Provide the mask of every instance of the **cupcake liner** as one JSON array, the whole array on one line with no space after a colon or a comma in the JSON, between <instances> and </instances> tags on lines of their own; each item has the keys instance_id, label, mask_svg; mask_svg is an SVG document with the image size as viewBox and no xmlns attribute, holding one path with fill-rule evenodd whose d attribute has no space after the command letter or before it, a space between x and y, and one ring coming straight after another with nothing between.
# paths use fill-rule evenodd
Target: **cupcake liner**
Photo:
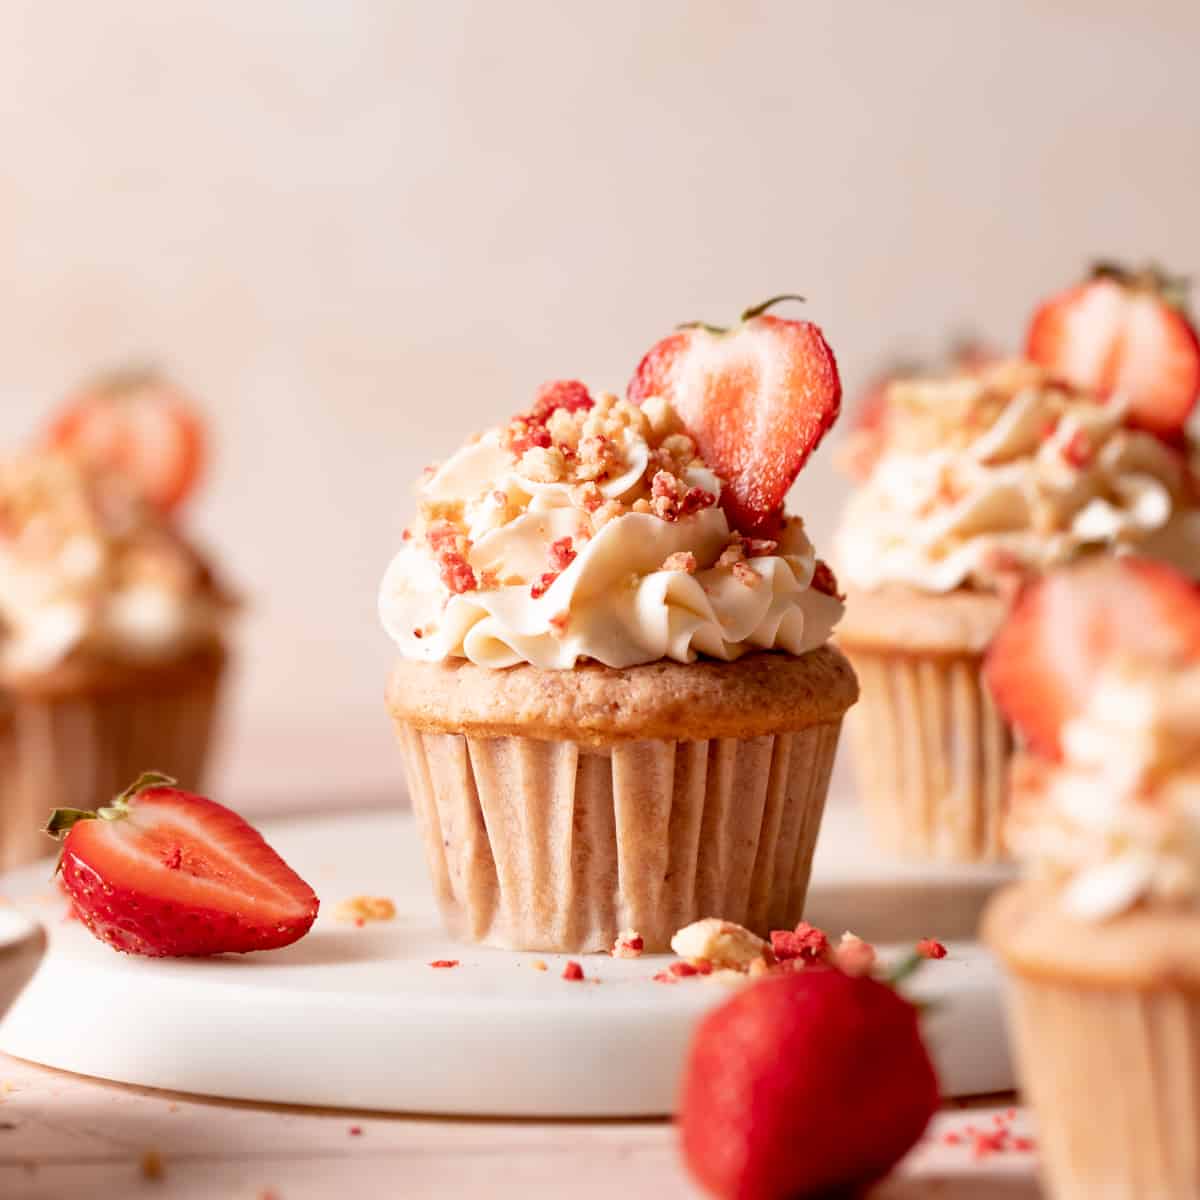
<instances>
[{"instance_id":1,"label":"cupcake liner","mask_svg":"<svg viewBox=\"0 0 1200 1200\"><path fill-rule=\"evenodd\" d=\"M1049 1193L1059 1200L1136 1200L1200 1198L1200 993L1173 988L1090 988L1019 976L1012 981L1011 1023L1024 1089L1035 1110L1039 1128L1039 1147Z\"/></svg>"},{"instance_id":2,"label":"cupcake liner","mask_svg":"<svg viewBox=\"0 0 1200 1200\"><path fill-rule=\"evenodd\" d=\"M870 651L843 646L859 677L862 698L849 719L857 776L874 837L884 847L903 856L952 862L993 861L1006 858L1002 837L1011 735L995 708L982 676L983 656Z\"/></svg>"},{"instance_id":3,"label":"cupcake liner","mask_svg":"<svg viewBox=\"0 0 1200 1200\"><path fill-rule=\"evenodd\" d=\"M174 665L157 678L145 671L125 687L54 694L9 694L0 719L0 872L53 852L53 843L41 832L52 809L60 807L91 809L108 802L145 770L160 770L175 777L190 790L202 786L224 665L220 657L212 656L181 669Z\"/></svg>"},{"instance_id":4,"label":"cupcake liner","mask_svg":"<svg viewBox=\"0 0 1200 1200\"><path fill-rule=\"evenodd\" d=\"M671 936L684 925L708 915L736 921L760 933L794 926L801 915L841 721L776 736L684 742L645 740L598 748L574 742L430 732L397 720L435 893L448 931L460 940L514 949L587 952L610 949L619 930L636 929L650 952L667 950Z\"/></svg>"}]
</instances>

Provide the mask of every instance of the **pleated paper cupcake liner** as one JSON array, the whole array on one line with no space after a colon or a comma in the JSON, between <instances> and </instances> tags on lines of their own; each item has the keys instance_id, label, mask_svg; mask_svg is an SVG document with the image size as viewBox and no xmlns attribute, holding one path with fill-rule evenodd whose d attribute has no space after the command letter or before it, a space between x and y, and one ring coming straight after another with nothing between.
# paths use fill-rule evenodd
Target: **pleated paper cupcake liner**
<instances>
[{"instance_id":1,"label":"pleated paper cupcake liner","mask_svg":"<svg viewBox=\"0 0 1200 1200\"><path fill-rule=\"evenodd\" d=\"M169 773L191 791L202 787L224 666L216 656L182 672L173 668L168 681L147 680L143 686L63 695L10 695L0 717L0 872L51 853L54 845L41 831L51 810L58 807L92 809L108 802L146 769Z\"/></svg>"},{"instance_id":2,"label":"pleated paper cupcake liner","mask_svg":"<svg viewBox=\"0 0 1200 1200\"><path fill-rule=\"evenodd\" d=\"M1040 1153L1049 1194L1059 1200L1194 1200L1200 1197L1200 994L1166 987L1147 990L1088 988L1017 976L1012 983L1011 1023L1024 1089L1038 1120Z\"/></svg>"},{"instance_id":3,"label":"pleated paper cupcake liner","mask_svg":"<svg viewBox=\"0 0 1200 1200\"><path fill-rule=\"evenodd\" d=\"M873 835L882 847L906 857L952 862L995 861L1006 857L1002 837L1011 735L994 706L982 676L982 657L876 652L844 647L859 677L862 698L849 719L856 773Z\"/></svg>"},{"instance_id":4,"label":"pleated paper cupcake liner","mask_svg":"<svg viewBox=\"0 0 1200 1200\"><path fill-rule=\"evenodd\" d=\"M777 736L690 742L638 741L598 750L571 742L426 732L398 721L407 761L410 790L423 833L427 862L446 927L459 940L514 949L587 952L610 949L619 930L635 929L650 952L666 950L674 931L708 915L739 922L759 932L794 926L801 916L841 721Z\"/></svg>"}]
</instances>

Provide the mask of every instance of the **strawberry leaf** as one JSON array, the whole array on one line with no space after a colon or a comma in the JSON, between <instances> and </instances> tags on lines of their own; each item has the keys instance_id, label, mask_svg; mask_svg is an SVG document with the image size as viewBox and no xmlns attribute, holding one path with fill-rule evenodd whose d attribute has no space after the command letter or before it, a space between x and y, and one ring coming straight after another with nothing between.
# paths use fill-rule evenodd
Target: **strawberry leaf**
<instances>
[{"instance_id":1,"label":"strawberry leaf","mask_svg":"<svg viewBox=\"0 0 1200 1200\"><path fill-rule=\"evenodd\" d=\"M744 322L764 314L777 304L787 301L794 301L807 304L806 298L798 294L785 293L776 295L757 305L745 309L741 315L740 320Z\"/></svg>"},{"instance_id":2,"label":"strawberry leaf","mask_svg":"<svg viewBox=\"0 0 1200 1200\"><path fill-rule=\"evenodd\" d=\"M61 808L53 811L43 829L43 833L60 840L80 821L97 819L98 813L92 810L83 810L71 808Z\"/></svg>"},{"instance_id":3,"label":"strawberry leaf","mask_svg":"<svg viewBox=\"0 0 1200 1200\"><path fill-rule=\"evenodd\" d=\"M177 785L177 780L163 773L149 770L141 775L115 799L117 805L131 801L142 791L152 787L172 787Z\"/></svg>"}]
</instances>

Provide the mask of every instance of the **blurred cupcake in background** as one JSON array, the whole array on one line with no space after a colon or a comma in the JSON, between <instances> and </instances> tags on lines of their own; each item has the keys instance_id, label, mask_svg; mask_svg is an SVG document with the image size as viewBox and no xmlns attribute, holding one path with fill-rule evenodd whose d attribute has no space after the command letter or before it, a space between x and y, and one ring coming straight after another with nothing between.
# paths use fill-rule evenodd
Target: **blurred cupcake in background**
<instances>
[{"instance_id":1,"label":"blurred cupcake in background","mask_svg":"<svg viewBox=\"0 0 1200 1200\"><path fill-rule=\"evenodd\" d=\"M897 380L869 410L848 448L847 461L859 479L835 541L836 566L847 590L847 612L837 635L862 681L862 701L850 720L860 785L876 840L905 856L953 861L993 860L1004 856L1001 831L1011 737L981 681L982 657L1023 583L1056 565L1093 553L1137 553L1200 573L1200 491L1189 462L1185 428L1200 391L1200 349L1171 282L1156 271L1133 275L1105 266L1088 282L1053 298L1034 315L1024 360L967 364L946 377Z\"/></svg>"},{"instance_id":2,"label":"blurred cupcake in background","mask_svg":"<svg viewBox=\"0 0 1200 1200\"><path fill-rule=\"evenodd\" d=\"M1014 759L1008 841L1026 867L1025 878L991 900L983 933L1011 974L1010 1020L1023 1088L1036 1113L1048 1194L1070 1200L1200 1196L1200 587L1159 562L1129 558L1103 560L1051 574L1025 594L992 646L985 670L998 704L1029 747Z\"/></svg>"},{"instance_id":3,"label":"blurred cupcake in background","mask_svg":"<svg viewBox=\"0 0 1200 1200\"><path fill-rule=\"evenodd\" d=\"M39 829L53 807L95 808L120 791L127 779L152 766L200 787L226 658L225 633L234 602L207 562L179 531L176 512L199 479L203 463L203 430L183 396L155 375L139 373L104 378L69 400L41 445L0 464L0 870L31 859L50 849Z\"/></svg>"}]
</instances>

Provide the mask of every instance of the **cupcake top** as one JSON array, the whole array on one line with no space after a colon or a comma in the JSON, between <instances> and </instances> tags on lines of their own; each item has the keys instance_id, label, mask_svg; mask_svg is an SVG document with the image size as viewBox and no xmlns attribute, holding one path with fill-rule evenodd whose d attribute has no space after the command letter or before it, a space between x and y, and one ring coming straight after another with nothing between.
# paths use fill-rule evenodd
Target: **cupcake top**
<instances>
[{"instance_id":1,"label":"cupcake top","mask_svg":"<svg viewBox=\"0 0 1200 1200\"><path fill-rule=\"evenodd\" d=\"M1012 575L1041 572L1096 549L1137 552L1195 569L1200 560L1200 496L1186 459L1176 446L1130 424L1131 400L1125 395L1107 400L1064 383L1035 363L1008 361L944 379L898 381L892 385L879 430L855 436L876 441L874 463L850 502L835 545L839 569L851 586L870 590L894 583L937 594L965 587L994 590Z\"/></svg>"},{"instance_id":2,"label":"cupcake top","mask_svg":"<svg viewBox=\"0 0 1200 1200\"><path fill-rule=\"evenodd\" d=\"M1144 559L1102 561L1050 576L1023 597L989 653L987 672L998 704L1024 737L1026 749L1014 765L1008 835L1011 848L1028 865L1030 878L1049 887L1061 912L1081 920L1104 920L1139 907L1196 909L1200 902L1200 589L1172 569Z\"/></svg>"},{"instance_id":3,"label":"cupcake top","mask_svg":"<svg viewBox=\"0 0 1200 1200\"><path fill-rule=\"evenodd\" d=\"M833 356L813 325L764 316L760 307L727 332L696 326L672 335L646 355L625 399L591 391L576 380L547 384L527 412L473 440L425 476L418 489L419 512L383 579L379 603L383 624L406 658L431 662L458 659L497 669L523 663L546 669L567 669L587 660L617 669L666 659L689 663L700 655L730 661L757 649L801 655L825 643L843 610L831 572L817 557L799 519L783 515L782 496L836 414L840 393Z\"/></svg>"},{"instance_id":4,"label":"cupcake top","mask_svg":"<svg viewBox=\"0 0 1200 1200\"><path fill-rule=\"evenodd\" d=\"M406 657L430 661L459 657L488 668L527 663L543 668L569 668L585 657L615 668L668 658L688 663L701 654L730 661L754 649L779 649L798 655L825 643L842 610L831 575L820 565L800 519L787 517L772 538L746 536L732 528L720 503L723 483L703 460L668 399L654 396L641 406L570 383L546 388L530 411L469 443L425 477L419 488L419 515L384 577L380 600L383 623Z\"/></svg>"},{"instance_id":5,"label":"cupcake top","mask_svg":"<svg viewBox=\"0 0 1200 1200\"><path fill-rule=\"evenodd\" d=\"M66 453L47 451L30 453L0 464L0 662L7 672L24 674L49 671L76 653L134 661L172 657L218 637L232 603L204 561L181 537L171 523L121 474L90 469Z\"/></svg>"},{"instance_id":6,"label":"cupcake top","mask_svg":"<svg viewBox=\"0 0 1200 1200\"><path fill-rule=\"evenodd\" d=\"M1009 583L1098 550L1151 556L1195 573L1200 569L1200 496L1186 430L1200 393L1200 343L1184 307L1186 287L1154 266L1136 272L1101 263L1088 280L1051 298L1036 311L1028 330L1024 359L1007 362L963 361L949 378L899 380L884 392L874 389L863 408L845 461L862 482L847 511L837 542L838 563L851 587L866 590L898 585L937 595L960 589L1004 591Z\"/></svg>"}]
</instances>

